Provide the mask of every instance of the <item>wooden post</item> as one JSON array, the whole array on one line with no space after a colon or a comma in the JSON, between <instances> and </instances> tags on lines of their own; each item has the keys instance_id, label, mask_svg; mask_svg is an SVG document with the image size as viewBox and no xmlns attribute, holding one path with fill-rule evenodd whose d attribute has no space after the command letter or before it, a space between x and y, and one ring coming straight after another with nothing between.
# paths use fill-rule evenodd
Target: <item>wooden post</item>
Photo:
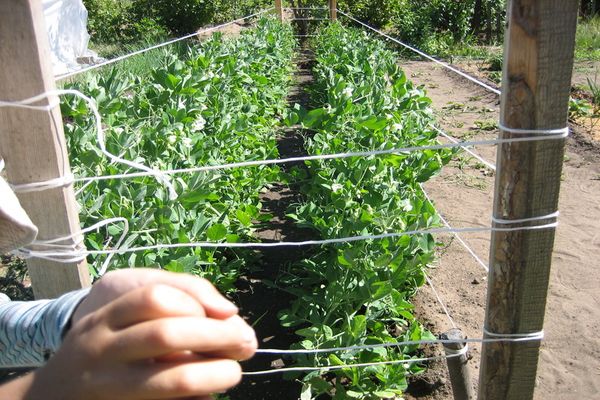
<instances>
[{"instance_id":1,"label":"wooden post","mask_svg":"<svg viewBox=\"0 0 600 400\"><path fill-rule=\"evenodd\" d=\"M567 120L578 6L578 0L511 0L508 5L508 29L505 39L505 48L501 119L506 128L542 130L567 127ZM551 229L491 233L490 266L485 324L488 332L499 334L524 334L541 332L543 325L555 231ZM498 148L494 209L494 216L498 219L511 220L533 218L549 215L557 211L565 140L548 140L507 144ZM539 340L520 343L499 342L483 344L479 386L479 400L525 400L533 398L539 351ZM501 131L500 138L524 137L520 133ZM530 225L541 225L554 220L529 222ZM494 226L513 227L526 225L499 225Z\"/></svg>"},{"instance_id":2,"label":"wooden post","mask_svg":"<svg viewBox=\"0 0 600 400\"><path fill-rule=\"evenodd\" d=\"M337 19L337 0L329 0L330 17L331 21L336 21Z\"/></svg>"},{"instance_id":3,"label":"wooden post","mask_svg":"<svg viewBox=\"0 0 600 400\"><path fill-rule=\"evenodd\" d=\"M41 3L37 0L3 0L0 4L0 100L12 101L26 99L55 89L48 39L44 24ZM59 106L48 112L8 108L0 108L0 157L5 159L8 182L22 184L47 181L70 173L61 115ZM18 194L22 206L39 229L38 239L43 240L72 235L80 231L77 207L72 186L38 192ZM65 264L30 258L28 265L34 291L36 298L53 298L65 292L90 285L90 276L85 262ZM58 99L54 96L35 104L45 106Z\"/></svg>"},{"instance_id":4,"label":"wooden post","mask_svg":"<svg viewBox=\"0 0 600 400\"><path fill-rule=\"evenodd\" d=\"M280 21L283 21L283 13L282 0L275 0L275 10L277 14Z\"/></svg>"},{"instance_id":5,"label":"wooden post","mask_svg":"<svg viewBox=\"0 0 600 400\"><path fill-rule=\"evenodd\" d=\"M476 397L468 364L468 355L464 352L466 343L445 343L444 348L446 355L450 356L447 360L447 364L450 377L454 400L474 400ZM462 332L458 329L453 329L441 335L441 339L450 340L464 340L465 338Z\"/></svg>"}]
</instances>

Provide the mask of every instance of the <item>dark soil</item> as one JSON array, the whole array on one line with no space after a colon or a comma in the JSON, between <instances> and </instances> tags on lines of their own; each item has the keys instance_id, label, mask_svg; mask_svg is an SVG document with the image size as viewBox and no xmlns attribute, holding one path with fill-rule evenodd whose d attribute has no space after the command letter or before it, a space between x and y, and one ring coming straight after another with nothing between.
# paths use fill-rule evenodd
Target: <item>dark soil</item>
<instances>
[{"instance_id":1,"label":"dark soil","mask_svg":"<svg viewBox=\"0 0 600 400\"><path fill-rule=\"evenodd\" d=\"M241 314L255 327L260 347L288 349L298 339L292 332L286 331L280 324L277 313L288 305L294 299L291 295L277 286L275 280L292 264L310 256L310 251L303 247L268 248L261 252L261 265L238 282L238 289L234 301L240 306ZM262 242L298 241L314 239L316 235L310 230L299 228L295 222L286 216L291 206L301 200L300 188L282 183L275 183L261 197L263 208L262 212L272 214L273 218L265 227L257 230L256 235ZM297 399L301 390L300 382L285 380L280 372L274 374L245 377L240 385L228 394L231 399L265 400L274 399L282 400ZM298 103L304 107L309 107L309 97L306 89L312 82L312 56L309 50L303 48L295 61L298 67L295 84L291 91L288 99L290 104ZM281 130L277 139L280 158L286 158L306 155L304 148L305 137L308 133L298 126ZM243 365L245 371L266 370L288 366L292 360L270 355L258 355ZM293 168L303 168L304 163L290 163L282 167L286 172Z\"/></svg>"},{"instance_id":2,"label":"dark soil","mask_svg":"<svg viewBox=\"0 0 600 400\"><path fill-rule=\"evenodd\" d=\"M6 295L12 300L22 301L33 300L33 292L27 272L25 262L15 257L7 255L0 256L0 293L4 293Z\"/></svg>"}]
</instances>

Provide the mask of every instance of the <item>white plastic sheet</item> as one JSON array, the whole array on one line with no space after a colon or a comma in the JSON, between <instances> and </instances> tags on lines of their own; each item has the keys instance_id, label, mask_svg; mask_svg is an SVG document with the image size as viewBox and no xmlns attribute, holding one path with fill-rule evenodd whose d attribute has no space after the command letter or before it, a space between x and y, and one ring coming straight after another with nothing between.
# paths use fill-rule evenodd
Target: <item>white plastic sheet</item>
<instances>
[{"instance_id":1,"label":"white plastic sheet","mask_svg":"<svg viewBox=\"0 0 600 400\"><path fill-rule=\"evenodd\" d=\"M63 74L81 68L77 60L79 57L95 57L94 53L88 50L89 36L87 29L87 24L88 14L86 9L81 0L42 0L46 26L48 33L52 57L53 70L55 75Z\"/></svg>"}]
</instances>

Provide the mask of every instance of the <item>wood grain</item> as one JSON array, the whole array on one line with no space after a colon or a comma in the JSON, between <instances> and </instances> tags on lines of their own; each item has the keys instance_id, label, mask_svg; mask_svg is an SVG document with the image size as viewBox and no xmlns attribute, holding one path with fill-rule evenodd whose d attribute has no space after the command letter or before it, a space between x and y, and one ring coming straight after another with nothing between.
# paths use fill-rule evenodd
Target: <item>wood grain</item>
<instances>
[{"instance_id":1,"label":"wood grain","mask_svg":"<svg viewBox=\"0 0 600 400\"><path fill-rule=\"evenodd\" d=\"M500 118L505 127L527 129L549 129L564 128L567 124L568 110L578 6L577 0L512 0L508 6L509 27L506 35L501 113ZM487 305L485 324L488 331L501 334L518 334L538 332L543 329L544 318L555 232L553 228L533 231L493 232L491 242ZM494 217L509 220L545 216L557 211L564 152L564 140L549 140L534 142L503 145L498 148L494 209ZM525 400L533 398L540 342L528 342L523 344L489 343L483 345L479 387L479 400L503 399ZM500 138L510 138L518 135L502 132ZM531 223L538 226L553 221L549 220Z\"/></svg>"},{"instance_id":2,"label":"wood grain","mask_svg":"<svg viewBox=\"0 0 600 400\"><path fill-rule=\"evenodd\" d=\"M283 21L283 13L282 0L275 0L275 10L277 14L280 21Z\"/></svg>"},{"instance_id":3,"label":"wood grain","mask_svg":"<svg viewBox=\"0 0 600 400\"><path fill-rule=\"evenodd\" d=\"M7 101L22 100L55 89L50 60L50 54L47 35L45 29L40 0L3 0L0 4L0 59L2 63L0 70L0 98ZM0 108L0 155L5 161L8 181L14 184L41 182L70 173L60 110L57 106L50 112ZM35 193L25 193L17 195L23 207L39 229L38 239L50 239L70 235L80 231L77 207L72 187L66 187ZM85 262L66 264L33 259L27 261L36 298L53 298L65 292L90 285L89 273ZM47 99L40 102L36 105L50 105Z\"/></svg>"},{"instance_id":4,"label":"wood grain","mask_svg":"<svg viewBox=\"0 0 600 400\"><path fill-rule=\"evenodd\" d=\"M332 21L336 21L337 19L337 0L329 0L330 18Z\"/></svg>"}]
</instances>

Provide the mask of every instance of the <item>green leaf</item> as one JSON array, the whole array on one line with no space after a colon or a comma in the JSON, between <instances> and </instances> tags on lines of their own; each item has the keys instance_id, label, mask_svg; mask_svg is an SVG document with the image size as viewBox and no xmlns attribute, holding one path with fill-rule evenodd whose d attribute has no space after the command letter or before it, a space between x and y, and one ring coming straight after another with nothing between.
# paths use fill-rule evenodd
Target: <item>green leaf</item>
<instances>
[{"instance_id":1,"label":"green leaf","mask_svg":"<svg viewBox=\"0 0 600 400\"><path fill-rule=\"evenodd\" d=\"M373 394L380 398L387 399L392 399L396 398L396 394L394 392L386 391L375 391Z\"/></svg>"},{"instance_id":2,"label":"green leaf","mask_svg":"<svg viewBox=\"0 0 600 400\"><path fill-rule=\"evenodd\" d=\"M236 215L238 219L243 226L247 227L251 225L251 216L245 212L239 209L236 211Z\"/></svg>"},{"instance_id":3,"label":"green leaf","mask_svg":"<svg viewBox=\"0 0 600 400\"><path fill-rule=\"evenodd\" d=\"M388 295L392 292L393 288L392 284L388 281L381 281L383 282L378 282L374 283L371 285L372 297L373 300L377 300L382 298Z\"/></svg>"},{"instance_id":4,"label":"green leaf","mask_svg":"<svg viewBox=\"0 0 600 400\"><path fill-rule=\"evenodd\" d=\"M351 398L361 399L365 397L364 396L363 393L351 390L347 390L349 391L346 391L346 395Z\"/></svg>"},{"instance_id":5,"label":"green leaf","mask_svg":"<svg viewBox=\"0 0 600 400\"><path fill-rule=\"evenodd\" d=\"M179 196L178 200L183 204L187 206L191 205L195 205L196 203L208 201L217 201L221 198L217 193L210 191L206 189L198 189L198 190L186 192Z\"/></svg>"},{"instance_id":6,"label":"green leaf","mask_svg":"<svg viewBox=\"0 0 600 400\"><path fill-rule=\"evenodd\" d=\"M304 383L302 387L302 388L300 396L300 400L312 400L312 391L311 384L309 383Z\"/></svg>"},{"instance_id":7,"label":"green leaf","mask_svg":"<svg viewBox=\"0 0 600 400\"><path fill-rule=\"evenodd\" d=\"M310 379L310 383L315 391L319 394L327 393L328 392L332 389L332 385L329 383L324 379L320 377L317 376Z\"/></svg>"},{"instance_id":8,"label":"green leaf","mask_svg":"<svg viewBox=\"0 0 600 400\"><path fill-rule=\"evenodd\" d=\"M387 119L383 118L380 118L373 116L366 120L361 122L360 123L361 126L373 131L381 130L387 126Z\"/></svg>"},{"instance_id":9,"label":"green leaf","mask_svg":"<svg viewBox=\"0 0 600 400\"><path fill-rule=\"evenodd\" d=\"M363 315L356 315L351 321L351 327L350 325L351 332L350 332L354 338L358 338L360 337L365 333L367 325L366 317Z\"/></svg>"},{"instance_id":10,"label":"green leaf","mask_svg":"<svg viewBox=\"0 0 600 400\"><path fill-rule=\"evenodd\" d=\"M303 121L302 121L305 126L309 128L316 128L321 125L322 119L323 118L325 114L325 110L322 108L319 108L312 110L308 113Z\"/></svg>"},{"instance_id":11,"label":"green leaf","mask_svg":"<svg viewBox=\"0 0 600 400\"><path fill-rule=\"evenodd\" d=\"M212 240L213 241L217 241L221 240L225 238L228 232L226 227L222 224L218 224L212 225L206 232L208 239Z\"/></svg>"},{"instance_id":12,"label":"green leaf","mask_svg":"<svg viewBox=\"0 0 600 400\"><path fill-rule=\"evenodd\" d=\"M175 260L172 260L167 264L163 267L168 271L173 272L182 273L184 272L184 268L183 264Z\"/></svg>"},{"instance_id":13,"label":"green leaf","mask_svg":"<svg viewBox=\"0 0 600 400\"><path fill-rule=\"evenodd\" d=\"M238 243L240 240L240 236L235 234L227 234L226 237L226 242L231 243Z\"/></svg>"}]
</instances>

